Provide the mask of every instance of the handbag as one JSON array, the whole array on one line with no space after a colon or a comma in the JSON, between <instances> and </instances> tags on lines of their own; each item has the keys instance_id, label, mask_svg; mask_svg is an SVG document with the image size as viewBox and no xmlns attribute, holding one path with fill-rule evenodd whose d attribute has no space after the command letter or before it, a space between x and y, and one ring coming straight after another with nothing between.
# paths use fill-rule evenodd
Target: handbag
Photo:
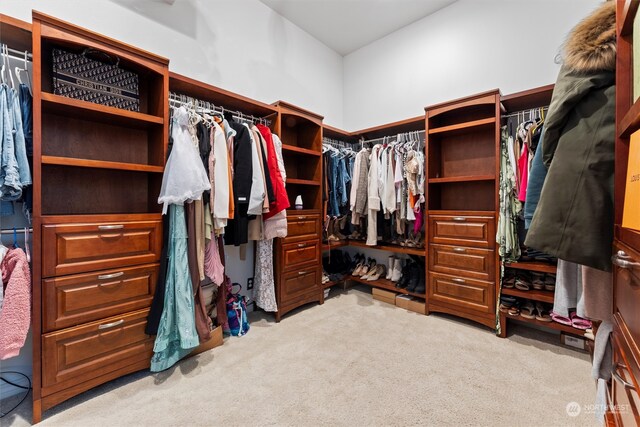
<instances>
[{"instance_id":1,"label":"handbag","mask_svg":"<svg viewBox=\"0 0 640 427\"><path fill-rule=\"evenodd\" d=\"M228 322L228 330L225 330L225 333L235 336L243 336L248 332L250 327L247 316L247 309L246 298L239 293L242 287L239 283L234 283L230 286L233 290L234 286L240 287L236 293L231 290L228 295L226 303Z\"/></svg>"},{"instance_id":2,"label":"handbag","mask_svg":"<svg viewBox=\"0 0 640 427\"><path fill-rule=\"evenodd\" d=\"M52 71L54 94L121 109L140 112L139 89L139 76L133 72L125 70L119 67L119 58L113 58L108 54L92 49L86 49L80 54L71 52L55 47L52 51L53 60L52 65ZM103 56L111 62L105 62L91 58L90 54Z\"/></svg>"}]
</instances>

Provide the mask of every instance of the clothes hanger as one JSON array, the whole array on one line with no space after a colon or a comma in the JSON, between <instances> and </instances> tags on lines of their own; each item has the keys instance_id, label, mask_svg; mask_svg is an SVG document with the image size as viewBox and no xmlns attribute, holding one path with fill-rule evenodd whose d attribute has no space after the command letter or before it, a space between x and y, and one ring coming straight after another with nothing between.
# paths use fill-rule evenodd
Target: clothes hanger
<instances>
[{"instance_id":1,"label":"clothes hanger","mask_svg":"<svg viewBox=\"0 0 640 427\"><path fill-rule=\"evenodd\" d=\"M13 248L16 249L20 248L19 244L18 243L17 235L17 231L16 227L13 227L13 240L14 238L13 244Z\"/></svg>"},{"instance_id":2,"label":"clothes hanger","mask_svg":"<svg viewBox=\"0 0 640 427\"><path fill-rule=\"evenodd\" d=\"M29 245L29 230L26 226L24 229L24 230L25 252L28 264L31 260Z\"/></svg>"}]
</instances>

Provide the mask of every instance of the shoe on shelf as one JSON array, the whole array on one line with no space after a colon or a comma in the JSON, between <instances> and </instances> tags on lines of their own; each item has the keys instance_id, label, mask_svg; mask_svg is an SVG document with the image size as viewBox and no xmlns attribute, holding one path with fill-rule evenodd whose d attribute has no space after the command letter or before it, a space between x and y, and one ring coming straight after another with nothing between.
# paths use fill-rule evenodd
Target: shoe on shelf
<instances>
[{"instance_id":1,"label":"shoe on shelf","mask_svg":"<svg viewBox=\"0 0 640 427\"><path fill-rule=\"evenodd\" d=\"M516 272L512 269L506 269L503 277L502 284L503 288L514 288L515 284Z\"/></svg>"},{"instance_id":2,"label":"shoe on shelf","mask_svg":"<svg viewBox=\"0 0 640 427\"><path fill-rule=\"evenodd\" d=\"M409 292L415 292L416 287L419 285L420 279L420 272L417 263L412 262L410 266L408 277L408 282L406 288Z\"/></svg>"},{"instance_id":3,"label":"shoe on shelf","mask_svg":"<svg viewBox=\"0 0 640 427\"><path fill-rule=\"evenodd\" d=\"M395 264L397 260L393 255L388 257L388 266L387 273L385 277L385 279L390 280L392 275Z\"/></svg>"},{"instance_id":4,"label":"shoe on shelf","mask_svg":"<svg viewBox=\"0 0 640 427\"><path fill-rule=\"evenodd\" d=\"M423 263L417 263L419 273L418 278L418 283L416 287L414 288L414 292L420 294L425 294L426 290L426 283L425 278L426 280L425 268Z\"/></svg>"},{"instance_id":5,"label":"shoe on shelf","mask_svg":"<svg viewBox=\"0 0 640 427\"><path fill-rule=\"evenodd\" d=\"M515 282L515 288L522 291L529 291L531 288L531 283L527 274L523 273L519 273L516 277Z\"/></svg>"},{"instance_id":6,"label":"shoe on shelf","mask_svg":"<svg viewBox=\"0 0 640 427\"><path fill-rule=\"evenodd\" d=\"M386 268L383 264L378 264L374 269L372 273L368 275L366 280L369 281L374 281L379 280L381 276L383 276L386 272Z\"/></svg>"},{"instance_id":7,"label":"shoe on shelf","mask_svg":"<svg viewBox=\"0 0 640 427\"><path fill-rule=\"evenodd\" d=\"M545 277L544 273L535 272L531 272L531 283L534 290L543 290L544 288Z\"/></svg>"},{"instance_id":8,"label":"shoe on shelf","mask_svg":"<svg viewBox=\"0 0 640 427\"><path fill-rule=\"evenodd\" d=\"M395 259L393 269L390 280L396 283L400 280L402 276L402 272L401 261L400 259Z\"/></svg>"},{"instance_id":9,"label":"shoe on shelf","mask_svg":"<svg viewBox=\"0 0 640 427\"><path fill-rule=\"evenodd\" d=\"M545 276L544 285L544 289L548 291L555 291L556 275L554 274L548 274Z\"/></svg>"},{"instance_id":10,"label":"shoe on shelf","mask_svg":"<svg viewBox=\"0 0 640 427\"><path fill-rule=\"evenodd\" d=\"M403 289L407 288L409 278L409 274L410 266L412 262L410 260L406 260L401 272L401 277L397 283L396 287Z\"/></svg>"},{"instance_id":11,"label":"shoe on shelf","mask_svg":"<svg viewBox=\"0 0 640 427\"><path fill-rule=\"evenodd\" d=\"M361 277L363 280L367 280L368 275L374 272L377 263L375 259L369 257L367 263L363 269L363 273L362 273Z\"/></svg>"}]
</instances>

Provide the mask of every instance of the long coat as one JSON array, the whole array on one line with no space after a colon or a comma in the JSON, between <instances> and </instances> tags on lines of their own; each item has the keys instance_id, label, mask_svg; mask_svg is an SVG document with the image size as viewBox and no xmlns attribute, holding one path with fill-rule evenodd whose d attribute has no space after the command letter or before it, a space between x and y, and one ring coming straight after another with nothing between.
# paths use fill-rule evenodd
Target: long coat
<instances>
[{"instance_id":1,"label":"long coat","mask_svg":"<svg viewBox=\"0 0 640 427\"><path fill-rule=\"evenodd\" d=\"M543 159L548 171L539 202L525 241L525 245L565 260L603 270L611 271L611 262L614 216L614 153L615 131L615 2L609 2L575 28L568 41L566 56L555 86L544 129Z\"/></svg>"}]
</instances>

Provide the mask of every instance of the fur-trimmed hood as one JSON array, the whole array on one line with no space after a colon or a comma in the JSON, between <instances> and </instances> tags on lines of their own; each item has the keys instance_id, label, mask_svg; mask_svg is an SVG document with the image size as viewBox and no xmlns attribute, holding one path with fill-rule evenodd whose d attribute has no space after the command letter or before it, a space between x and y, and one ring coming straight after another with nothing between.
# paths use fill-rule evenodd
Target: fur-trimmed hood
<instances>
[{"instance_id":1,"label":"fur-trimmed hood","mask_svg":"<svg viewBox=\"0 0 640 427\"><path fill-rule=\"evenodd\" d=\"M616 1L607 1L591 14L572 29L564 46L564 65L573 71L584 72L614 71L616 63Z\"/></svg>"}]
</instances>

